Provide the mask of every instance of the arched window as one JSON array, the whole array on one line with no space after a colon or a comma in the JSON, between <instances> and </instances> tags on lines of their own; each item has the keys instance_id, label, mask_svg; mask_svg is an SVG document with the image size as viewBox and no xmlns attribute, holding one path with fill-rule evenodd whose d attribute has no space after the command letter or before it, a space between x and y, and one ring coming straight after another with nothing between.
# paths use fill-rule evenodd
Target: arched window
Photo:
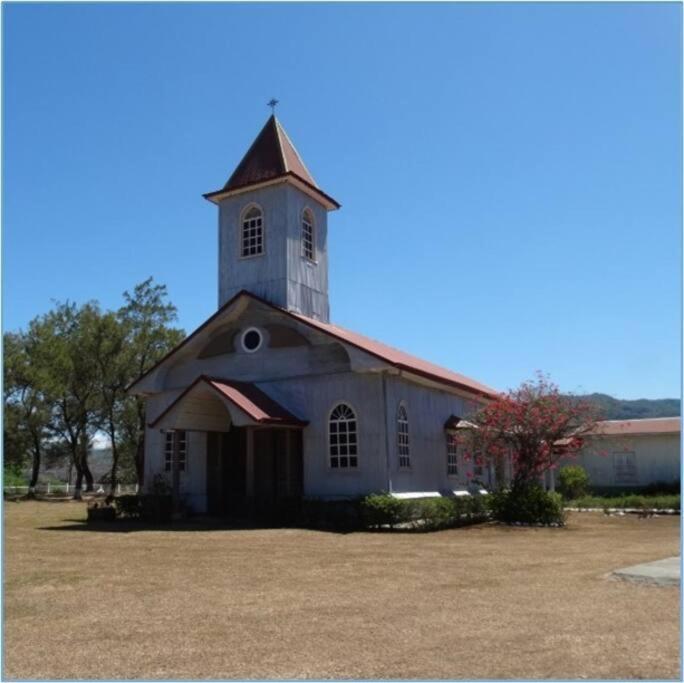
<instances>
[{"instance_id":1,"label":"arched window","mask_svg":"<svg viewBox=\"0 0 684 683\"><path fill-rule=\"evenodd\" d=\"M399 406L397 413L397 441L399 464L399 468L410 468L409 427L408 414L405 406L402 402Z\"/></svg>"},{"instance_id":2,"label":"arched window","mask_svg":"<svg viewBox=\"0 0 684 683\"><path fill-rule=\"evenodd\" d=\"M343 469L356 468L358 464L357 437L357 422L355 413L351 407L344 403L340 403L332 409L329 420L329 439L330 467L336 469Z\"/></svg>"},{"instance_id":3,"label":"arched window","mask_svg":"<svg viewBox=\"0 0 684 683\"><path fill-rule=\"evenodd\" d=\"M253 206L244 213L242 218L241 243L241 257L247 257L256 256L262 254L264 249L263 222L263 215L261 210L258 206Z\"/></svg>"},{"instance_id":4,"label":"arched window","mask_svg":"<svg viewBox=\"0 0 684 683\"><path fill-rule=\"evenodd\" d=\"M301 238L302 256L312 261L315 259L314 221L312 212L308 209L305 209L302 215L302 227Z\"/></svg>"}]
</instances>

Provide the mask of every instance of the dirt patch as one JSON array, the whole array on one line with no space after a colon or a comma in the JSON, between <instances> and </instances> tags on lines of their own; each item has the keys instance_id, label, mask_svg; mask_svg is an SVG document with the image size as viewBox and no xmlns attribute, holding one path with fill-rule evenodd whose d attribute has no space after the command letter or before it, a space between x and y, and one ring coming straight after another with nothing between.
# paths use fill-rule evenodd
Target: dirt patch
<instances>
[{"instance_id":1,"label":"dirt patch","mask_svg":"<svg viewBox=\"0 0 684 683\"><path fill-rule=\"evenodd\" d=\"M198 525L188 530L108 530L84 531L85 505L77 503L5 503L5 567L4 678L239 678L525 678L679 678L679 590L608 581L603 577L614 569L679 553L679 518L615 518L593 513L571 514L566 529L516 528L485 525L427 534L352 533L347 535L300 530L228 529Z\"/></svg>"}]
</instances>

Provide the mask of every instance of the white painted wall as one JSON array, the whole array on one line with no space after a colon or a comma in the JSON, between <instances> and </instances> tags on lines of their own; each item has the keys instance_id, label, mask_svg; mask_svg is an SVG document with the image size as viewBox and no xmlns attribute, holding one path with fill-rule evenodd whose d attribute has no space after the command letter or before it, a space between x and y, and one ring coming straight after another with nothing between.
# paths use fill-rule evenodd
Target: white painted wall
<instances>
[{"instance_id":1,"label":"white painted wall","mask_svg":"<svg viewBox=\"0 0 684 683\"><path fill-rule=\"evenodd\" d=\"M650 435L640 435L595 437L588 441L578 457L571 461L584 467L590 477L591 485L609 487L613 486L624 487L629 486L616 479L615 457L617 453L633 452L636 464L637 476L634 486L644 486L658 482L677 482L680 478L680 457L681 439L679 434L670 434Z\"/></svg>"},{"instance_id":2,"label":"white painted wall","mask_svg":"<svg viewBox=\"0 0 684 683\"><path fill-rule=\"evenodd\" d=\"M390 473L392 490L396 492L421 491L447 491L467 488L469 481L465 472L473 470L473 463L466 463L459 457L459 476L448 476L447 471L447 441L443 423L452 415L463 417L468 411L467 399L447 392L421 386L398 376L387 376L387 427L390 445ZM403 469L399 467L397 439L398 428L397 417L398 406L402 400L407 408L409 423L410 457L411 469Z\"/></svg>"},{"instance_id":3,"label":"white painted wall","mask_svg":"<svg viewBox=\"0 0 684 683\"><path fill-rule=\"evenodd\" d=\"M282 183L244 192L221 200L219 207L219 307L244 288L274 304L325 322L329 321L327 237L327 211L322 205L290 184ZM246 258L240 258L241 216L246 207L254 203L262 208L265 251L263 255ZM316 259L313 263L301 255L301 219L305 207L313 212Z\"/></svg>"}]
</instances>

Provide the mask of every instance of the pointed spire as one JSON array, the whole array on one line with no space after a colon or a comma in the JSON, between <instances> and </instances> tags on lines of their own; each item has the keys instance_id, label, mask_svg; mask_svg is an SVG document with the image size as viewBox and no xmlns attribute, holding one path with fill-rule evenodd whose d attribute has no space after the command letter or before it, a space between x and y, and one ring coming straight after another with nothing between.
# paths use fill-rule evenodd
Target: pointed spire
<instances>
[{"instance_id":1,"label":"pointed spire","mask_svg":"<svg viewBox=\"0 0 684 683\"><path fill-rule=\"evenodd\" d=\"M281 178L285 179L289 177L296 181L303 183L304 187L325 199L324 204L330 204L330 208L339 208L339 204L320 189L282 126L274 114L272 114L222 189L203 195L211 201L232 192L244 189L252 185L259 184Z\"/></svg>"}]
</instances>

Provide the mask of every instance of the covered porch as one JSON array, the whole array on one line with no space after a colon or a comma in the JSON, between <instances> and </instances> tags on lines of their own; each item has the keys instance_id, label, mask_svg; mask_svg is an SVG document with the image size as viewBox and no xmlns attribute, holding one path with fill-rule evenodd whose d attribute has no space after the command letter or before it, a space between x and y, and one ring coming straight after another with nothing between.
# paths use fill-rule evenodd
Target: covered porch
<instances>
[{"instance_id":1,"label":"covered porch","mask_svg":"<svg viewBox=\"0 0 684 683\"><path fill-rule=\"evenodd\" d=\"M308 424L288 411L253 384L201 376L175 399L149 426L165 434L167 449L165 456L166 470L170 476L173 499L178 506L183 497L181 479L185 469L203 473L203 481L195 482L204 497L202 510L213 516L245 517L273 513L282 502L301 498L303 491L302 429ZM188 441L202 444L202 448L186 450Z\"/></svg>"}]
</instances>

